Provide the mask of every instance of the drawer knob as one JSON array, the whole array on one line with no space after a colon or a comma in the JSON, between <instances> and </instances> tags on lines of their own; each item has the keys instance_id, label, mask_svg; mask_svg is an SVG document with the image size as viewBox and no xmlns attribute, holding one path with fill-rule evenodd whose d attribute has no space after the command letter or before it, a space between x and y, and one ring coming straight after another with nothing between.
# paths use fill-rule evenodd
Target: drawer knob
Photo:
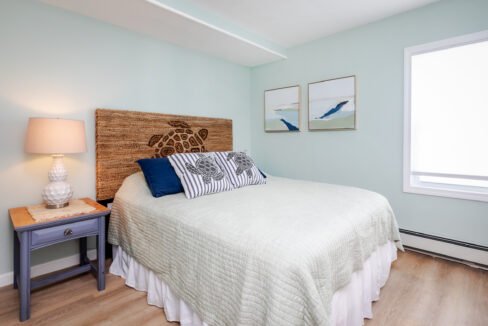
<instances>
[{"instance_id":1,"label":"drawer knob","mask_svg":"<svg viewBox=\"0 0 488 326\"><path fill-rule=\"evenodd\" d=\"M73 233L72 229L68 228L69 229L65 229L64 234L65 236L69 236L73 234Z\"/></svg>"}]
</instances>

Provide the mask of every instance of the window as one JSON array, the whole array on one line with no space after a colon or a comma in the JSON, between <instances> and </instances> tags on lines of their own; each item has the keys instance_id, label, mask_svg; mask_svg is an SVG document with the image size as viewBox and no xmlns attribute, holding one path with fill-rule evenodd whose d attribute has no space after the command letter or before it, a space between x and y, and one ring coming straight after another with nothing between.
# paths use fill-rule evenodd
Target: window
<instances>
[{"instance_id":1,"label":"window","mask_svg":"<svg viewBox=\"0 0 488 326\"><path fill-rule=\"evenodd\" d=\"M404 191L423 194L476 200L488 201L488 31L405 49L405 113L404 158Z\"/></svg>"}]
</instances>

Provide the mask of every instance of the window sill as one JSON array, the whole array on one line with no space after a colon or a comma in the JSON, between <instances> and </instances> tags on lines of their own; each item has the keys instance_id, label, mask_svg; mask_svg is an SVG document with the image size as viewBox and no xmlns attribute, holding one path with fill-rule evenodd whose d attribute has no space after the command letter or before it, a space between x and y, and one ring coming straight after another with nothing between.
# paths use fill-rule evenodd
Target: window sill
<instances>
[{"instance_id":1,"label":"window sill","mask_svg":"<svg viewBox=\"0 0 488 326\"><path fill-rule=\"evenodd\" d=\"M440 188L417 185L404 185L403 190L405 193L409 193L434 196L450 198L479 201L484 202L488 202L488 194L476 192L466 191L447 190Z\"/></svg>"}]
</instances>

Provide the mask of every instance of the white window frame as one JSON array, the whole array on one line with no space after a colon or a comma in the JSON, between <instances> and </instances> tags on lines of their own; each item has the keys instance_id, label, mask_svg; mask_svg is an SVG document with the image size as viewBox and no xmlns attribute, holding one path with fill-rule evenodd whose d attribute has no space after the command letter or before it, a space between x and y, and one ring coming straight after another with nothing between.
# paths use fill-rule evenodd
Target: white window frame
<instances>
[{"instance_id":1,"label":"white window frame","mask_svg":"<svg viewBox=\"0 0 488 326\"><path fill-rule=\"evenodd\" d=\"M404 137L403 192L428 195L472 200L488 202L488 193L481 190L477 192L474 188L453 185L432 183L420 181L419 176L444 177L459 179L467 179L488 180L488 177L480 176L469 176L434 173L427 173L412 171L411 164L411 86L412 78L411 69L412 57L419 54L427 53L461 46L479 42L488 41L488 31L483 31L477 33L456 37L421 45L405 48L404 53Z\"/></svg>"}]
</instances>

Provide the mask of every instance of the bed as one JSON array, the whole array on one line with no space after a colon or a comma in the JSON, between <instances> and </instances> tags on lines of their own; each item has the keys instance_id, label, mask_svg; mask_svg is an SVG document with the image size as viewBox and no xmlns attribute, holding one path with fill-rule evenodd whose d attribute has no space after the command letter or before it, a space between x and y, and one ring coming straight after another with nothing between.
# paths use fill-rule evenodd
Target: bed
<instances>
[{"instance_id":1,"label":"bed","mask_svg":"<svg viewBox=\"0 0 488 326\"><path fill-rule=\"evenodd\" d=\"M151 146L152 133L169 134L175 129L173 121L185 121L195 134L206 128L205 151L232 150L232 122L223 119L182 117L136 112L97 110L97 195L103 201L114 195L108 238L114 246L114 259L109 272L125 277L127 285L148 292L148 303L163 307L168 320L180 321L181 325L361 325L364 318L372 318L371 302L379 298L379 291L388 278L391 262L395 260L397 248L402 249L396 220L388 202L382 195L362 189L268 176L266 185L251 186L188 200L182 193L158 198L152 197L141 172L132 166L137 158L157 156L167 144Z\"/></svg>"}]
</instances>

